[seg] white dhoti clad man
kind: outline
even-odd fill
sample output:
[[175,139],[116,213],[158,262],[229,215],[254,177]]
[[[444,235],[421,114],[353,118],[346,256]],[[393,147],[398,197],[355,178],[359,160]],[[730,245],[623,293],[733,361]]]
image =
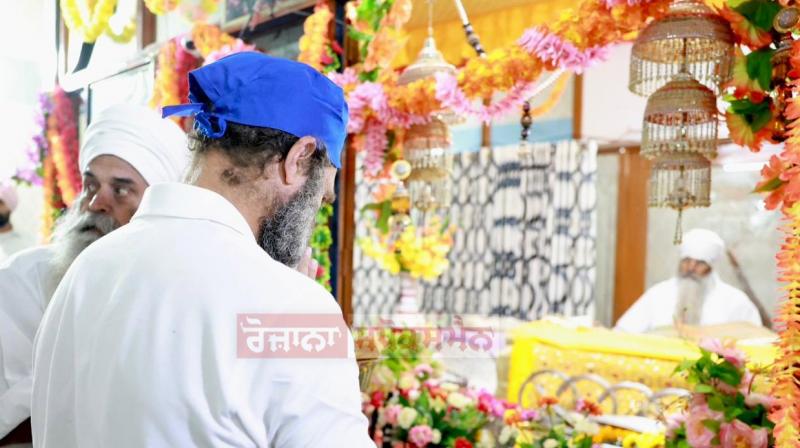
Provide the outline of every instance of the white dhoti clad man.
[[702,326],[738,322],[746,322],[761,326],[761,319],[757,308],[744,292],[722,281],[715,270],[715,266],[725,253],[725,242],[713,231],[705,229],[693,229],[684,236],[680,249],[681,259],[677,276],[652,286],[626,312],[618,321],[615,328],[626,332],[641,333],[672,325],[676,322],[689,325]]
[[128,223],[136,210],[148,185],[180,180],[186,173],[190,156],[186,135],[175,123],[162,119],[158,113],[143,106],[117,104],[96,115],[87,129],[78,159],[83,179],[83,191],[56,227],[52,244],[22,251],[0,266],[0,405],[0,444],[31,441],[30,425],[33,346],[34,337],[52,293],[76,257],[89,245],[118,227]]
[[[355,447],[372,446],[363,414],[353,342],[337,303],[322,286],[293,269],[306,251],[317,211],[324,200],[333,201],[333,185],[345,138],[348,113],[342,90],[308,65],[244,51],[189,72],[191,104],[165,108],[164,113],[195,115],[192,149],[194,153],[190,184],[159,184],[148,189],[131,223],[92,245],[76,260],[55,293],[36,339],[32,418],[34,444],[41,447],[293,447],[310,446]],[[316,346],[327,338],[345,353],[323,357],[304,355],[308,334],[299,342],[295,337],[302,326],[316,326],[323,317],[342,330],[315,341]],[[285,334],[244,340],[239,335],[262,318],[275,318]],[[289,350],[294,357],[271,351],[273,345]]]

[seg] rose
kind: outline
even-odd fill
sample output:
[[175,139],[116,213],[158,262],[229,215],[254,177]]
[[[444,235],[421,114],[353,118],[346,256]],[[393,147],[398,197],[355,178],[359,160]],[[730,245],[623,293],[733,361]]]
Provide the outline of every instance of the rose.
[[409,431],[408,440],[419,448],[424,447],[433,441],[433,434],[432,430],[429,426],[425,425],[419,425],[414,427]]
[[398,421],[398,418],[403,408],[400,405],[394,404],[386,407],[384,413],[384,418],[387,423],[392,425],[396,425]]
[[402,390],[408,390],[418,388],[420,387],[420,384],[412,372],[404,372],[401,376],[398,383],[398,387]]
[[454,444],[454,448],[473,448],[473,446],[467,439],[463,437],[460,437],[455,440]]
[[442,434],[441,433],[438,429],[434,429],[432,432],[432,437],[431,442],[434,444],[439,444],[441,441]]
[[693,397],[690,406],[687,418],[686,425],[687,440],[690,446],[694,448],[710,448],[713,440],[716,434],[708,428],[704,422],[707,420],[721,420],[723,414],[711,410],[707,404],[704,395],[698,394]]
[[418,413],[414,408],[404,407],[398,416],[397,421],[399,426],[404,429],[407,429],[411,427],[418,415]]
[[494,435],[488,429],[484,428],[478,431],[476,435],[476,448],[495,448],[496,444],[495,442]]
[[768,444],[768,433],[765,427],[755,430],[740,420],[737,419],[730,423],[723,423],[720,427],[720,440],[722,448],[735,448],[739,447],[758,448],[767,448]]

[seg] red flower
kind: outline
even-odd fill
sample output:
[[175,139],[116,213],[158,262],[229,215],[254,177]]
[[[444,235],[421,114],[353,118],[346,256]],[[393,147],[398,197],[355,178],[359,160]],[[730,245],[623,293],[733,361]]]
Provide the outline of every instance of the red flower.
[[549,407],[558,404],[559,400],[557,398],[550,396],[544,396],[546,397],[542,397],[539,401],[539,407]]
[[473,445],[467,439],[463,437],[459,437],[459,438],[455,440],[454,447],[455,448],[473,448]]
[[786,167],[783,161],[778,156],[773,155],[770,159],[768,164],[763,167],[761,173],[762,177],[762,181],[757,184],[755,192],[768,192],[769,194],[765,200],[765,204],[766,208],[771,210],[775,209],[783,202],[786,186],[781,177]]
[[336,40],[332,40],[331,43],[331,47],[334,52],[339,55],[341,55],[343,54],[343,50],[342,48]]
[[731,28],[739,41],[743,44],[754,49],[758,49],[766,46],[772,43],[772,37],[769,31],[765,31],[755,26],[739,13],[724,5],[719,11],[720,14],[726,21],[730,22]]
[[384,401],[385,397],[383,392],[381,391],[375,391],[372,395],[370,403],[377,408],[381,407]]
[[579,399],[576,404],[576,411],[586,414],[591,415],[597,416],[602,414],[602,410],[598,403],[592,401],[587,399]]

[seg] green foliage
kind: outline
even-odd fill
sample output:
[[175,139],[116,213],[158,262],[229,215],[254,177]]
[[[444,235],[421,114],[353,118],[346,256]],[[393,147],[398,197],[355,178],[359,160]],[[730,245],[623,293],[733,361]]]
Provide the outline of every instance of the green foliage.
[[772,61],[773,51],[768,48],[751,52],[745,57],[747,73],[750,79],[757,80],[760,86],[764,90],[770,90],[771,86],[772,70]]
[[768,99],[758,103],[753,103],[748,99],[730,100],[729,112],[742,116],[748,124],[753,132],[758,132],[772,120],[772,112],[770,107],[771,103]]
[[380,202],[367,204],[361,210],[362,216],[365,212],[372,211],[377,212],[376,227],[378,229],[385,234],[389,232],[389,219],[392,214],[392,204],[390,199],[388,199]]
[[770,31],[775,17],[782,7],[776,2],[772,0],[751,0],[740,3],[732,8],[746,18],[751,24],[764,31]]
[[313,258],[319,263],[322,268],[323,274],[316,280],[330,292],[331,290],[330,279],[331,259],[330,261],[329,249],[333,242],[330,226],[330,219],[333,213],[333,208],[330,204],[326,204],[320,208],[315,219],[315,227],[311,236],[310,243]]

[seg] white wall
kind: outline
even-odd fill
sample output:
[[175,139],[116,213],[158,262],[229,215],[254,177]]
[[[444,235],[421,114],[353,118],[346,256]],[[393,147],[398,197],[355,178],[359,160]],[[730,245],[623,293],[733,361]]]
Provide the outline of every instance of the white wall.
[[[33,124],[32,118],[39,91],[52,88],[52,77],[44,73],[55,73],[52,7],[53,2],[44,0],[27,0],[14,2],[14,7],[0,16],[0,133],[3,137],[3,148],[0,152],[0,178],[8,178],[25,160],[25,150],[31,139]],[[41,189],[22,187],[19,191],[21,204],[12,219],[16,227],[24,232],[38,236],[43,199]]]

